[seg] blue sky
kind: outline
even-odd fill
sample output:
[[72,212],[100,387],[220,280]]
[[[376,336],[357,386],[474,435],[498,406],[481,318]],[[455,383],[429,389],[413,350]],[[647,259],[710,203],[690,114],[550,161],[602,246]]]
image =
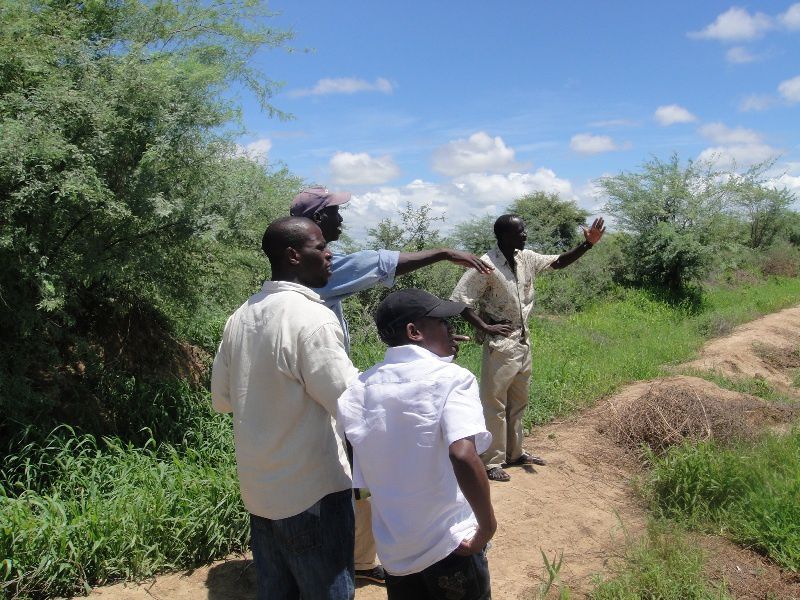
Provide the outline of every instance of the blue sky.
[[800,195],[800,2],[660,2],[507,0],[503,2],[417,2],[273,0],[274,26],[295,31],[292,47],[310,52],[263,51],[253,59],[268,76],[285,84],[272,103],[295,117],[285,122],[266,117],[249,98],[242,98],[247,133],[238,141],[247,151],[271,164],[283,164],[310,183],[320,183],[355,194],[345,214],[348,232],[358,239],[372,225],[407,204],[428,204],[451,225],[484,214],[500,214],[513,199],[533,190],[556,191],[593,212],[601,212],[604,201],[594,182],[600,177],[635,170],[653,155],[666,160],[674,151],[683,159],[713,158],[723,168],[735,163],[742,168],[775,155],[774,184],[789,187]]

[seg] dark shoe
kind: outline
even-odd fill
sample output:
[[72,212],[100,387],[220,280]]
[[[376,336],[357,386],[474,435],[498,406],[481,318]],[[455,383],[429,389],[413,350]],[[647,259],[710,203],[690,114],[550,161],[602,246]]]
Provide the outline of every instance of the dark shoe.
[[505,482],[510,481],[510,476],[503,468],[499,467],[493,467],[487,470],[487,476],[489,480],[501,482]]
[[505,466],[515,466],[534,465],[545,466],[547,463],[543,458],[523,452],[523,454],[518,458],[512,461],[508,461]]
[[371,569],[359,570],[355,570],[355,579],[368,580],[380,584],[385,584],[386,574],[381,564]]

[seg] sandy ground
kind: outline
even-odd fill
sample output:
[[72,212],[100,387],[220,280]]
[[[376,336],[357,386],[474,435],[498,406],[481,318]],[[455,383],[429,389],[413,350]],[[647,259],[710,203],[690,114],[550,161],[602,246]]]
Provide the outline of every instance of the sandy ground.
[[[623,553],[625,540],[642,534],[647,513],[631,484],[638,471],[637,462],[597,430],[598,424],[619,405],[644,394],[664,381],[636,382],[573,419],[539,428],[527,439],[526,448],[550,460],[547,467],[509,469],[512,479],[507,483],[492,482],[492,495],[499,526],[488,555],[494,599],[538,598],[545,573],[542,551],[551,561],[564,554],[560,577],[576,598],[584,595],[592,586],[593,575],[604,573],[608,564]],[[733,377],[740,375],[758,376],[791,391],[791,370],[776,365],[781,360],[770,360],[764,346],[789,354],[800,347],[800,306],[776,313],[740,327],[729,336],[709,342],[698,359],[684,366],[692,369],[715,370]],[[187,572],[162,575],[155,580],[137,584],[119,584],[93,590],[91,597],[107,600],[142,600],[150,598],[184,600],[225,600],[255,598],[253,569],[246,557],[234,557]],[[774,598],[800,598],[800,582],[745,551],[716,538],[705,544],[710,550],[714,573],[723,574],[728,581],[741,579],[739,598],[762,598],[771,590]],[[375,600],[387,597],[383,587],[366,584],[357,590],[356,600]],[[717,389],[721,396],[732,395],[701,379],[673,377],[670,381],[704,389]],[[767,591],[749,581],[778,581],[780,585]]]

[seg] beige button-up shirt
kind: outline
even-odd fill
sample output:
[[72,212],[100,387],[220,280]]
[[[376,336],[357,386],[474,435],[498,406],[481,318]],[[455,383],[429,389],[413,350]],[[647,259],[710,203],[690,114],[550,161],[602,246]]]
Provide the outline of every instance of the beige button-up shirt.
[[334,313],[325,306],[317,293],[299,284],[281,281],[267,281],[260,292],[250,297],[227,321],[220,346],[213,365],[211,387],[213,406],[218,412],[232,412],[236,455],[241,494],[246,508],[252,514],[271,519],[280,519],[295,515],[309,508],[325,495],[351,487],[350,469],[342,442],[335,431],[333,421],[339,396],[358,373],[345,352],[342,329]]
[[516,331],[509,337],[491,336],[488,342],[492,349],[501,352],[512,352],[521,344],[527,346],[529,342],[527,321],[535,303],[535,279],[537,274],[549,268],[560,255],[543,255],[527,249],[515,251],[515,270],[513,270],[499,248],[496,246],[480,258],[494,267],[494,271],[485,276],[472,269],[466,271],[459,281],[450,297],[451,300],[465,303],[472,308],[478,310],[483,320],[490,324],[494,324],[507,320]]

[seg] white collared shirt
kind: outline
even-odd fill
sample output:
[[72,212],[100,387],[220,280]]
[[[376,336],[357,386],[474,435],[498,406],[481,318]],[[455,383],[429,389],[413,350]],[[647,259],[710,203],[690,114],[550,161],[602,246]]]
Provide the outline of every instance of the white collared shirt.
[[401,575],[419,572],[450,554],[463,540],[473,535],[477,525],[473,512],[458,486],[449,457],[449,444],[474,435],[478,454],[488,449],[491,437],[485,426],[476,379],[468,370],[452,363],[452,357],[442,358],[419,346],[407,345],[387,349],[385,360],[359,376],[339,399],[337,425],[344,431],[354,450],[353,474],[355,487],[368,487],[372,494],[373,533],[381,562],[390,574]]
[[336,414],[336,400],[357,373],[344,349],[342,330],[335,316],[313,290],[299,284],[282,281],[267,281],[260,292],[250,297],[227,321],[220,346],[214,361],[211,386],[213,407],[219,412],[232,412],[238,475],[244,505],[250,513],[270,519],[279,519],[295,515],[310,507],[327,494],[351,487],[350,471],[343,445],[335,431],[331,416]]
[[480,258],[494,267],[492,272],[484,275],[473,269],[469,269],[464,273],[450,296],[450,300],[464,303],[475,309],[479,308],[482,316],[493,324],[506,320],[516,329],[510,337],[498,336],[489,337],[489,345],[493,350],[510,352],[520,344],[529,344],[527,323],[535,301],[535,280],[537,274],[549,268],[560,255],[543,255],[527,249],[515,251],[515,267],[513,271],[499,248],[496,246]]

